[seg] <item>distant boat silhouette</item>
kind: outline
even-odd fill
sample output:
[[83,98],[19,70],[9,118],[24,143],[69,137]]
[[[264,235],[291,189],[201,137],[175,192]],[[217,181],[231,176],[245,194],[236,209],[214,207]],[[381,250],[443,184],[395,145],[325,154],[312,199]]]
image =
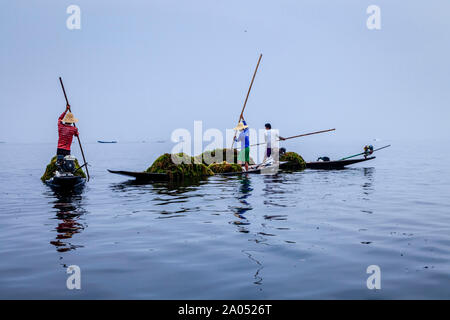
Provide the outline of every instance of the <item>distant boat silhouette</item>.
[[117,143],[117,141],[103,141],[99,140],[96,142],[101,143]]

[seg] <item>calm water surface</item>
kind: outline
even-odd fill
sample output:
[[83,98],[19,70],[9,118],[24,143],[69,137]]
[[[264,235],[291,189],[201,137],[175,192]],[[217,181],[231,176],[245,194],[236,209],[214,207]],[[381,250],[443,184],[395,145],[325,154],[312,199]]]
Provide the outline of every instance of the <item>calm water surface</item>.
[[[379,152],[376,160],[338,171],[306,171],[292,174],[284,173],[270,176],[254,175],[247,177],[212,177],[195,185],[173,186],[162,184],[137,185],[120,176],[109,174],[106,169],[144,170],[159,154],[170,150],[169,145],[154,143],[119,143],[114,145],[86,144],[85,149],[89,162],[92,179],[82,194],[69,197],[57,196],[38,180],[55,149],[53,144],[29,144],[15,145],[7,143],[0,146],[0,298],[54,298],[211,299],[249,299],[350,298],[363,299],[450,298],[450,174],[449,153],[437,144],[403,143]],[[66,289],[66,267],[78,264],[82,273],[82,290]],[[379,265],[382,274],[381,290],[368,290],[366,268],[370,265]],[[357,152],[360,147],[334,145],[327,155],[338,157]],[[315,151],[300,147],[292,148],[311,160],[318,156]]]

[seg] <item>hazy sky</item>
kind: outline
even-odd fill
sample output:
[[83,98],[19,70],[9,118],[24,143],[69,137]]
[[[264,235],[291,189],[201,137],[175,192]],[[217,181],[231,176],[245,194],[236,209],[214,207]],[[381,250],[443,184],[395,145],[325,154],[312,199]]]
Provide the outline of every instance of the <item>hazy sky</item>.
[[[332,139],[347,139],[355,136],[371,138],[393,139],[408,137],[449,137],[450,103],[450,4],[449,0],[413,1],[371,0],[314,0],[304,1],[270,0],[188,0],[113,1],[87,0],[55,1],[6,0],[1,2],[0,21],[0,141],[57,142],[56,119],[66,106],[58,81],[62,75],[84,141],[111,139],[122,141],[169,139],[172,130],[179,128],[193,129],[193,120],[203,120],[204,128],[227,129],[236,124],[259,54],[264,54],[244,116],[252,127],[262,127],[269,120],[284,136],[336,127],[338,131]],[[67,6],[75,4],[81,8],[81,30],[70,30],[66,28]],[[366,9],[371,3],[381,7],[381,30],[368,30]]]

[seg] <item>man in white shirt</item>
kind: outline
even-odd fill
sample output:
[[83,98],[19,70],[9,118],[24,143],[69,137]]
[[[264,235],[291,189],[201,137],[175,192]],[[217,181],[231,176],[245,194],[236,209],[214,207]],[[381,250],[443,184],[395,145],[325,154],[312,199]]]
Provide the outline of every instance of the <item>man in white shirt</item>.
[[[271,125],[270,123],[266,123],[265,126],[266,131],[264,135],[265,139],[266,147],[266,151],[264,159],[264,161],[271,156],[274,151],[278,151],[278,147],[279,145],[278,141],[282,141],[286,139],[280,136],[279,135],[278,130],[272,130]],[[279,159],[274,159],[277,160]]]

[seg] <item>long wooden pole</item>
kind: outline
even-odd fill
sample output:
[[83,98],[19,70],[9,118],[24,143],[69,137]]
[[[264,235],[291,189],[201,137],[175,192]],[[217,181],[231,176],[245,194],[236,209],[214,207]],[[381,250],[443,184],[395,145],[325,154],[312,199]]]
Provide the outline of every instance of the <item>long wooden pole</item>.
[[[82,155],[84,164],[86,165],[85,168],[86,168],[87,178],[88,182],[90,179],[90,177],[87,164],[81,142],[78,134],[77,137]],[[66,93],[61,77],[59,77],[60,82],[65,98],[67,106],[69,106],[69,111],[71,112],[70,106]],[[74,125],[76,128],[75,122]]]
[[[334,127],[333,129],[323,130],[309,133],[297,135],[288,137],[283,140],[279,140],[277,141],[282,141],[286,140],[291,139],[302,137],[316,134],[328,132],[336,130]],[[266,144],[266,142],[262,142],[264,143],[260,143],[251,145],[251,146],[255,146],[263,144]]]
[[[249,97],[256,74],[262,57],[262,54],[260,54],[252,79],[247,93],[243,107],[239,117],[238,122],[238,124],[243,117],[243,114]],[[231,149],[233,149],[234,143],[234,141],[236,137],[236,129],[234,135]]]
[[284,140],[286,140],[300,137],[312,135],[322,133],[333,131],[337,130],[334,127],[333,129],[323,130],[309,133],[297,135],[285,138]]

